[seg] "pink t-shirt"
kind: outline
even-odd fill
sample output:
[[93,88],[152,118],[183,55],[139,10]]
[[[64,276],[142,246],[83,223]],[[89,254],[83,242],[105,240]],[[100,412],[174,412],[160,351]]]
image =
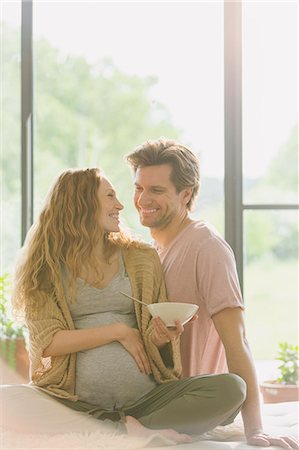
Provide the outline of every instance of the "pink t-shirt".
[[220,373],[227,372],[227,366],[224,348],[211,318],[216,313],[226,308],[244,307],[237,274],[235,260],[232,250],[214,228],[202,221],[194,221],[180,232],[168,247],[161,249],[157,248],[164,271],[169,301],[194,303],[199,305],[198,320],[185,325],[185,330],[181,338],[183,373],[184,377],[210,373]]

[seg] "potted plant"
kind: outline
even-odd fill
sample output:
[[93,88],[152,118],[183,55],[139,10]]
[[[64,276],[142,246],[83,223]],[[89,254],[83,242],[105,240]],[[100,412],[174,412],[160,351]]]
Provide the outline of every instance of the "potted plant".
[[298,355],[299,346],[293,345],[286,342],[279,342],[279,346],[278,355],[275,359],[279,360],[281,363],[278,368],[280,375],[274,380],[266,381],[260,384],[260,389],[265,403],[274,403],[295,401],[299,401],[299,378]]
[[24,381],[28,381],[29,377],[29,362],[28,353],[26,348],[25,335],[26,331],[24,326],[18,325],[13,318],[10,309],[10,304],[8,297],[9,277],[7,273],[0,277],[0,357],[5,361],[6,361],[10,368],[17,371],[24,379]]

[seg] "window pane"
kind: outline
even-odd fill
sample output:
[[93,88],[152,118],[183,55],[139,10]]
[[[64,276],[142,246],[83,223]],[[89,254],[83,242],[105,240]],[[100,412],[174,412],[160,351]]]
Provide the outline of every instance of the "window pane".
[[2,195],[1,196],[2,227],[1,236],[2,262],[1,275],[6,272],[11,272],[17,251],[21,244],[21,177],[20,172],[21,150],[21,127],[20,92],[21,78],[20,71],[21,49],[21,1],[14,2],[4,2],[1,8],[1,22],[2,34],[1,57],[1,109],[2,113],[1,134],[1,166],[0,170]]
[[[210,220],[223,231],[223,12],[223,2],[187,3],[162,3],[42,2],[35,2],[34,7],[35,75],[35,214],[49,186],[61,170],[70,167],[91,166],[95,165],[103,168],[112,180],[126,208],[123,215],[130,227],[145,236],[145,229],[140,226],[132,201],[132,181],[130,171],[122,157],[142,141],[163,136],[178,139],[189,146],[201,156],[203,178],[200,205],[200,216]],[[199,207],[193,215],[199,218]]]
[[298,312],[298,232],[297,211],[246,211],[244,218],[245,248],[244,287],[244,296],[247,308],[247,323],[249,339],[254,355],[258,359],[270,359],[275,357],[278,347],[278,341],[288,341],[296,345],[298,338],[298,326],[297,322]]
[[298,203],[298,197],[298,42],[297,37],[298,27],[297,2],[243,2],[243,90],[243,143],[244,155],[243,159],[244,183],[244,203]]

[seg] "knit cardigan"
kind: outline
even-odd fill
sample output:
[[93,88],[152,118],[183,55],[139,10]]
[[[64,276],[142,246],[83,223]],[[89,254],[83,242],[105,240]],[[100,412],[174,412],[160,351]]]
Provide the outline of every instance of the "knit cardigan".
[[[54,334],[61,330],[71,330],[75,329],[66,298],[51,298],[48,295],[40,307],[27,307],[26,318],[29,334],[29,353],[31,372],[31,384],[55,396],[75,401],[79,398],[75,394],[75,381],[76,353],[59,356],[43,357],[43,352],[51,342]],[[166,301],[166,292],[162,270],[159,258],[155,250],[148,246],[137,247],[121,248],[125,267],[131,284],[133,296],[147,304]],[[179,379],[182,371],[180,355],[180,343],[178,338],[163,347],[163,358],[160,351],[151,341],[152,326],[150,314],[147,307],[134,302],[137,324],[143,340],[155,381],[159,384]]]

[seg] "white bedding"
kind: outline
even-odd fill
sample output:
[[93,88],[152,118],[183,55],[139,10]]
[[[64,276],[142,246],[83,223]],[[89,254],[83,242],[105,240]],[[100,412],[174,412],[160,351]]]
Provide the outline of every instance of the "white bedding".
[[[240,417],[238,416],[234,424],[224,427],[218,427],[214,430],[206,434],[204,441],[199,442],[187,445],[179,445],[174,448],[177,450],[253,450],[263,447],[256,447],[247,445],[242,430]],[[298,420],[299,402],[290,402],[288,403],[265,404],[262,408],[264,429],[266,433],[278,436],[291,436],[298,437]],[[281,450],[281,448],[274,446],[269,446],[267,450]],[[159,450],[164,447],[156,447],[155,450]]]
[[[46,396],[41,397],[31,390],[25,389],[21,386],[15,386],[8,390],[4,386],[0,386],[1,404],[0,413],[0,450],[30,449],[65,450],[96,450],[100,449],[129,450],[148,448],[162,449],[173,444],[158,435],[150,439],[132,439],[125,435],[117,435],[100,423],[95,419],[69,409]],[[245,442],[240,417],[238,417],[234,424],[224,427],[219,427],[202,437],[201,441],[175,446],[176,450],[251,450],[257,447],[248,446]],[[263,406],[263,421],[266,432],[277,435],[287,435],[298,436],[298,402],[291,403],[269,404]],[[36,408],[41,412],[34,419],[34,426],[30,427],[29,417]],[[276,449],[276,447],[266,447],[270,450]],[[18,408],[15,407],[15,401],[18,401]]]

